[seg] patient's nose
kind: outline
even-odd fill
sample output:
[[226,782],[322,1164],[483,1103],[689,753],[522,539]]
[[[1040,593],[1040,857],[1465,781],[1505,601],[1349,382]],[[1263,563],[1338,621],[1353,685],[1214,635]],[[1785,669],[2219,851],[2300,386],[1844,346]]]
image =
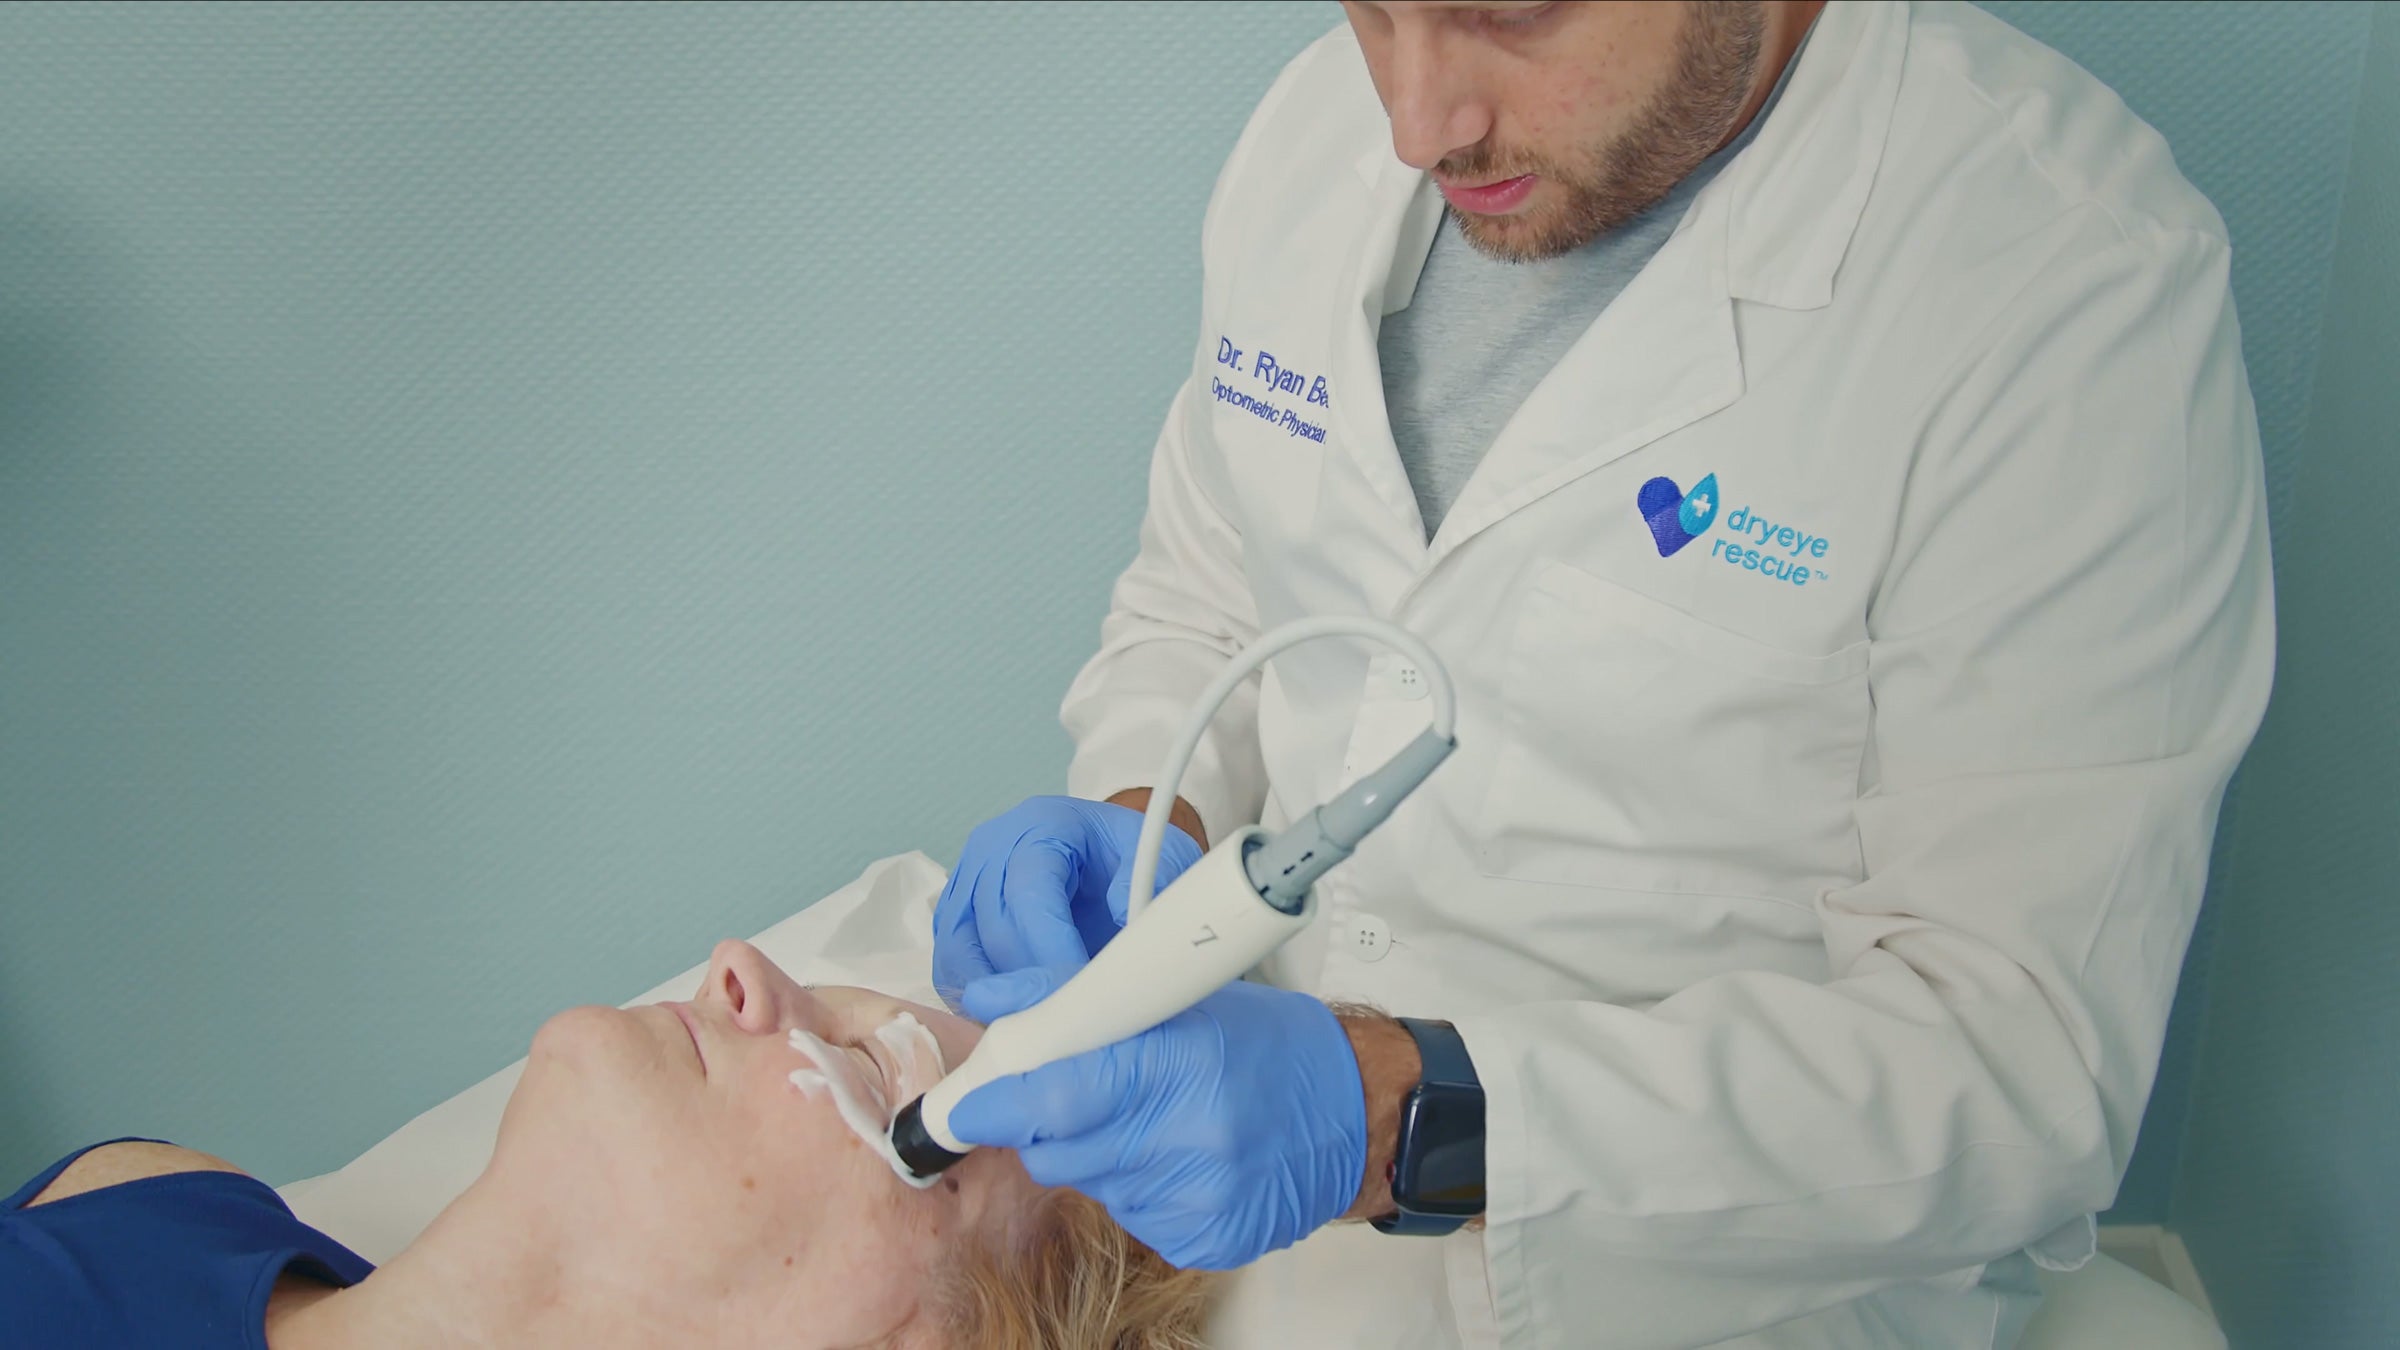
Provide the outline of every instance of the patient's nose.
[[719,943],[713,951],[698,1001],[720,1006],[742,1031],[764,1035],[781,1029],[781,1010],[777,1004],[782,995],[775,971],[763,955],[744,941],[730,940]]

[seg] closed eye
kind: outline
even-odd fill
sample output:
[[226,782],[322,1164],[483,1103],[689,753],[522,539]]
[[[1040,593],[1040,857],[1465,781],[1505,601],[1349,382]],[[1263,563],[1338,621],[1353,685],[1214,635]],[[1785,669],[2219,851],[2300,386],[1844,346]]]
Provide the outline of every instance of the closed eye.
[[896,1079],[895,1075],[885,1063],[877,1050],[865,1042],[842,1042],[843,1048],[863,1060],[872,1078],[887,1090]]
[[1540,4],[1525,7],[1497,10],[1478,10],[1473,12],[1475,20],[1487,29],[1508,33],[1528,32],[1536,28],[1554,13],[1556,6],[1552,4]]

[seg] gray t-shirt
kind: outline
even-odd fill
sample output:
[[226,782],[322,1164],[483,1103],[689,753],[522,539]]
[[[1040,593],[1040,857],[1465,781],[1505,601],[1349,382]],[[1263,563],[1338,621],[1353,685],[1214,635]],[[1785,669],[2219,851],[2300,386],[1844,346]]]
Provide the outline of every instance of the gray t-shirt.
[[1519,263],[1493,260],[1472,248],[1446,209],[1408,307],[1384,317],[1377,339],[1391,432],[1418,502],[1429,540],[1493,441],[1530,392],[1667,241],[1692,200],[1765,124],[1800,57],[1796,51],[1766,101],[1738,138],[1710,156],[1665,197],[1639,216],[1577,250],[1553,259]]

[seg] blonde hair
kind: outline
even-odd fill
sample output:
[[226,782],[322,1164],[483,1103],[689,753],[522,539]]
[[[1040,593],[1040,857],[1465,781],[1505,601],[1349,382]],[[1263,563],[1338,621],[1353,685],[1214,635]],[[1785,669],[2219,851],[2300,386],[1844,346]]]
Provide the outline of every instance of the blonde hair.
[[949,1274],[945,1313],[952,1342],[977,1350],[1198,1350],[1216,1273],[1177,1269],[1121,1228],[1098,1202],[1063,1187],[1044,1194],[1024,1229],[1024,1241],[975,1243]]

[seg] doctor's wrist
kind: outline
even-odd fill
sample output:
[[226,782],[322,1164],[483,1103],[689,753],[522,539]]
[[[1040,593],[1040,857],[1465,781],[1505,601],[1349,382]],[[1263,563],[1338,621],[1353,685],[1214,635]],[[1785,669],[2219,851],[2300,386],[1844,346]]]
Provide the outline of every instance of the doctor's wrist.
[[[1195,809],[1184,799],[1178,795],[1169,814],[1169,823],[1183,830],[1198,844],[1202,852],[1206,852],[1209,846],[1204,827]],[[1105,799],[1108,803],[1126,807],[1137,812],[1147,811],[1152,794],[1151,788],[1134,788],[1118,792]]]
[[1395,1019],[1369,1009],[1341,1007],[1335,1008],[1358,1064],[1365,1103],[1366,1127],[1366,1159],[1358,1195],[1342,1219],[1363,1221],[1395,1212],[1390,1190],[1390,1170],[1396,1151],[1403,1098],[1418,1084],[1423,1069],[1415,1040]]

